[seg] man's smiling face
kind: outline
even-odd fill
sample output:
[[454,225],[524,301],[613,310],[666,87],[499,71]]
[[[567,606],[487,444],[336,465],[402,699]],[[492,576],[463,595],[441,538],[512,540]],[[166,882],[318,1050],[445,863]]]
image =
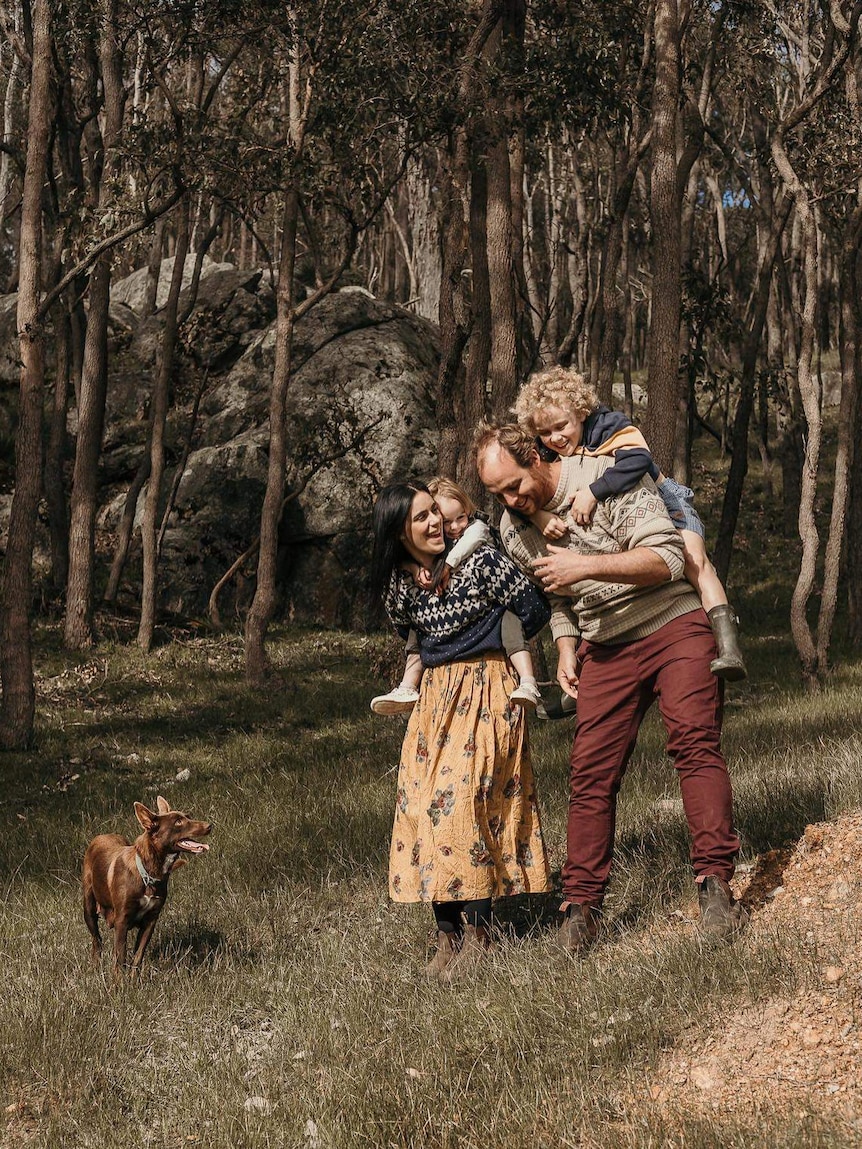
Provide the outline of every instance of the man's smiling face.
[[477,461],[479,476],[486,489],[508,508],[513,509],[528,517],[540,510],[554,493],[553,486],[543,474],[544,469],[536,452],[533,467],[522,467],[507,450],[496,443],[491,443]]

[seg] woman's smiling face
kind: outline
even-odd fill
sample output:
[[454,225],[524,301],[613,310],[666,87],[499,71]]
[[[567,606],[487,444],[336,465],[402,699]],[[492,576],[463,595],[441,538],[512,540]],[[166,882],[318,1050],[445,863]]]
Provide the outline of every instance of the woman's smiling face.
[[410,556],[423,565],[428,565],[444,550],[445,546],[442,524],[442,516],[433,497],[427,492],[419,490],[414,497],[400,538]]

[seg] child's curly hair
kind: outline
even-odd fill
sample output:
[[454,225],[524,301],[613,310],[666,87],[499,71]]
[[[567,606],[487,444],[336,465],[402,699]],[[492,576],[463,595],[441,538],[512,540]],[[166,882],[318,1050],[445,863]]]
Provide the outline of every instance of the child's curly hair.
[[582,374],[573,369],[559,366],[554,366],[531,376],[520,391],[513,409],[519,423],[533,436],[537,434],[534,418],[536,414],[551,407],[574,413],[578,418],[585,419],[599,406],[598,395]]

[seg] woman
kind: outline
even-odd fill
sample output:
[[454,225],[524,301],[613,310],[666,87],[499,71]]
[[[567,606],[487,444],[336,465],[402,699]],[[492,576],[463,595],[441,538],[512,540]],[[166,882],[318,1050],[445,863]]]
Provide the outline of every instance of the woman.
[[501,619],[507,609],[517,614],[529,638],[548,621],[550,610],[542,595],[503,554],[490,547],[481,547],[453,572],[443,595],[422,587],[445,549],[441,512],[424,483],[410,481],[385,487],[374,504],[372,584],[403,637],[411,627],[418,633],[424,673],[402,747],[390,858],[390,896],[397,902],[431,901],[438,927],[437,948],[428,973],[449,980],[459,968],[475,963],[490,946],[491,897],[538,892],[548,889],[548,866],[536,799],[523,709],[508,702],[516,681],[507,662],[500,637]]

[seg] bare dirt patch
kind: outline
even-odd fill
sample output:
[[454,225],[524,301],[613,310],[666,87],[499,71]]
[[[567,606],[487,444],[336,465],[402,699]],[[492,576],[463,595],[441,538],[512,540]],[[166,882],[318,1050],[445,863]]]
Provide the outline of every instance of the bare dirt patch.
[[802,956],[798,991],[734,1008],[690,1029],[645,1084],[649,1099],[666,1110],[734,1115],[784,1110],[803,1116],[816,1114],[846,1126],[851,1136],[862,1136],[862,1074],[859,1069],[862,1044],[862,927],[858,913],[862,886],[862,810],[830,822],[808,826],[792,852],[773,851],[761,859],[747,883],[738,882],[737,893],[753,910],[748,943],[781,944],[783,938]]

